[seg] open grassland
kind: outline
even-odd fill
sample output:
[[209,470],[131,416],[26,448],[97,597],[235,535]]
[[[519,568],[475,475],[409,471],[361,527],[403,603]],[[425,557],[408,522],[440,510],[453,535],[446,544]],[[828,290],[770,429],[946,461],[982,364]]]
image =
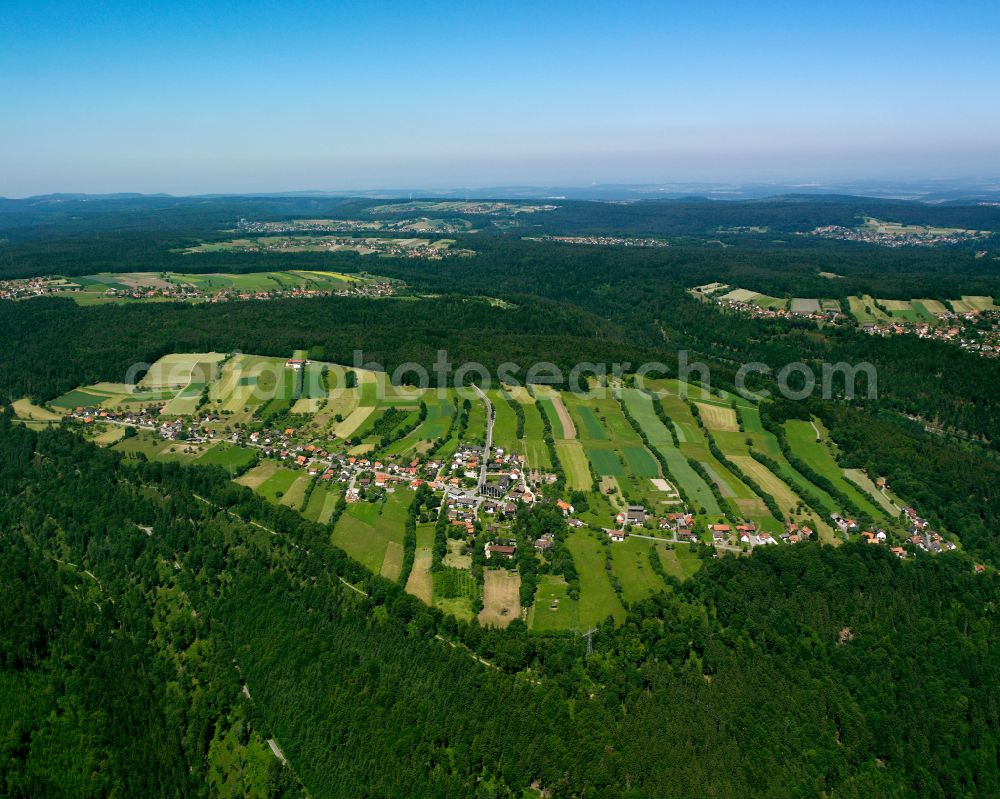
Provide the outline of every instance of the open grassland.
[[486,428],[486,418],[485,405],[482,400],[477,397],[471,400],[471,404],[465,438],[469,441],[476,442],[481,444],[485,442]]
[[859,487],[881,507],[887,516],[896,518],[902,511],[902,507],[886,492],[881,491],[865,472],[860,469],[844,469],[843,472],[845,477]]
[[373,415],[376,410],[374,406],[369,406],[361,405],[356,408],[340,423],[335,426],[334,433],[338,438],[345,439],[352,438],[359,429],[368,422],[369,418]]
[[332,534],[332,543],[366,566],[372,572],[378,574],[383,573],[383,564],[389,559],[388,569],[395,568],[395,574],[399,575],[399,567],[392,566],[396,560],[396,549],[389,553],[389,543],[393,542],[399,547],[398,560],[401,566],[404,528],[409,496],[400,491],[387,495],[384,503],[357,502],[350,505],[340,518]]
[[269,500],[276,503],[280,502],[302,473],[297,471],[279,467],[276,471],[263,482],[256,490],[256,491]]
[[738,302],[750,302],[760,296],[760,293],[750,290],[738,288],[731,290],[725,294],[721,295],[720,299]]
[[479,595],[479,585],[467,570],[448,567],[432,573],[433,583],[433,605],[446,613],[451,614],[462,620],[471,621],[473,617],[472,603]]
[[612,450],[587,446],[583,448],[598,475],[607,475],[619,477],[625,475],[625,469],[617,454]]
[[739,427],[735,411],[731,407],[701,402],[696,403],[701,420],[711,430],[738,431]]
[[663,543],[657,542],[657,550],[666,573],[682,582],[692,576],[701,568],[702,562],[695,551],[691,549],[690,545],[680,545],[668,549]]
[[325,481],[318,479],[316,485],[309,497],[309,501],[302,512],[304,516],[314,522],[325,523],[332,513],[339,495],[339,491],[333,488]]
[[108,426],[97,434],[93,439],[94,443],[100,446],[110,446],[122,440],[124,436],[124,428],[120,426],[115,425],[113,426]]
[[951,300],[950,303],[956,313],[977,312],[989,310],[991,311],[999,309],[994,303],[992,297],[986,296],[976,296],[964,295],[958,300]]
[[638,477],[645,478],[657,478],[660,472],[659,466],[656,461],[644,447],[639,446],[623,447],[623,451],[625,458],[625,462],[629,470]]
[[391,581],[397,581],[400,575],[405,551],[402,544],[393,540],[387,541],[385,553],[380,571],[381,576]]
[[253,462],[256,456],[254,450],[224,442],[219,442],[203,453],[196,461],[199,465],[218,465],[228,472],[238,471]]
[[928,312],[935,315],[946,313],[947,309],[945,305],[938,300],[923,298],[913,301],[915,305],[919,303]]
[[[686,457],[674,444],[671,435],[653,409],[654,400],[644,393],[634,390],[625,390],[622,395],[623,402],[647,436],[652,446],[662,454],[667,463],[669,474],[663,476],[673,484],[679,486],[694,504],[696,510],[703,508],[708,515],[714,518],[723,514],[710,488],[701,477],[689,464]],[[679,407],[686,410],[686,406],[681,403]],[[663,402],[660,398],[655,402]]]
[[513,619],[520,618],[521,611],[519,597],[521,579],[516,570],[510,571],[503,569],[486,569],[484,573],[483,608],[478,617],[481,626],[507,627]]
[[[845,478],[842,470],[831,451],[829,439],[819,422],[811,423],[798,420],[790,420],[785,423],[786,436],[792,452],[849,497],[859,508],[876,520],[883,520],[885,515],[881,507],[877,505],[860,489],[853,483]],[[821,440],[817,443],[817,429]]]
[[528,619],[529,629],[536,632],[578,630],[580,626],[578,610],[579,602],[569,597],[567,583],[561,575],[541,575],[533,604]]
[[[575,438],[575,428],[570,424],[573,435],[568,435],[567,430],[554,405],[552,398],[547,396],[538,396],[536,399],[536,406],[547,418],[551,427],[553,438],[559,440],[563,440]],[[560,402],[560,407],[564,407]]]
[[882,324],[886,324],[891,322],[891,318],[883,312],[877,307],[877,300],[873,297],[869,295],[863,295],[861,296],[852,296],[848,298],[850,309],[852,314],[859,323],[863,324],[867,323]]
[[578,606],[579,625],[585,628],[602,623],[610,614],[619,624],[624,618],[625,612],[610,582],[605,565],[605,551],[603,545],[589,532],[577,530],[568,535],[567,544],[573,557],[580,581],[580,598]]
[[819,312],[821,309],[820,300],[813,298],[792,298],[790,305],[790,309],[792,313],[803,314],[811,314]]
[[507,400],[499,390],[494,389],[487,392],[495,412],[494,418],[493,439],[494,445],[509,453],[523,453],[523,448],[516,435],[517,427],[517,419]]
[[224,353],[208,352],[204,353],[180,353],[163,356],[152,365],[139,383],[140,387],[149,389],[182,388],[193,382],[207,382],[214,377],[216,365],[227,357]]
[[570,488],[581,490],[589,490],[592,482],[583,446],[578,440],[560,440],[555,443],[557,454],[566,476],[567,482]]
[[406,585],[406,591],[419,598],[430,606],[433,601],[433,578],[430,571],[432,564],[432,550],[434,539],[434,523],[425,523],[417,525],[416,536],[416,546],[413,566]]
[[35,405],[27,398],[23,398],[13,401],[12,406],[15,416],[20,419],[42,421],[61,421],[62,415],[42,407]]
[[290,485],[279,499],[279,503],[296,510],[300,508],[305,498],[306,491],[309,485],[315,478],[305,473],[299,472]]
[[893,320],[902,322],[915,323],[922,320],[911,301],[905,300],[879,299],[879,303],[883,306]]
[[572,406],[574,415],[580,420],[579,431],[580,429],[579,437],[582,439],[602,441],[607,439],[608,437],[597,415],[592,407],[580,403]]
[[611,550],[614,573],[620,581],[624,597],[630,603],[642,600],[654,593],[665,589],[665,585],[650,563],[650,552],[656,542],[646,539],[629,537],[624,542],[613,544]]
[[523,441],[525,454],[529,468],[536,469],[544,471],[550,469],[552,465],[550,459],[548,449],[543,439],[544,431],[540,409],[533,401],[522,405],[525,416],[525,436]]
[[829,514],[821,507],[812,509],[780,475],[776,475],[763,464],[747,455],[729,455],[734,464],[759,485],[761,489],[771,495],[787,518],[801,524],[806,524],[816,531],[823,542],[832,543],[835,539],[834,531],[828,520]]
[[654,412],[653,401],[648,395],[636,389],[625,389],[621,391],[622,400],[630,414],[637,422],[646,435],[651,445],[657,445],[673,442],[669,432]]

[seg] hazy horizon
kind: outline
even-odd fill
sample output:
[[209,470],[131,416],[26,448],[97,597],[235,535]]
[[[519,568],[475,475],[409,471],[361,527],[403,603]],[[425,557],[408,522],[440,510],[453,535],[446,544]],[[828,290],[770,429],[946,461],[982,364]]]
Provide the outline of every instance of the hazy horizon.
[[1000,175],[1000,49],[994,45],[1000,10],[995,3],[924,4],[885,3],[876,8],[853,1],[821,9],[779,4],[700,3],[697,8],[631,2],[610,9],[565,3],[476,7],[447,3],[363,7],[308,3],[278,12],[266,4],[176,3],[160,11],[122,3],[17,3],[0,33],[0,91],[10,123],[0,130],[0,196],[17,197],[50,193],[260,193],[301,190],[372,191],[412,186],[427,190],[485,186],[614,184],[887,181]]

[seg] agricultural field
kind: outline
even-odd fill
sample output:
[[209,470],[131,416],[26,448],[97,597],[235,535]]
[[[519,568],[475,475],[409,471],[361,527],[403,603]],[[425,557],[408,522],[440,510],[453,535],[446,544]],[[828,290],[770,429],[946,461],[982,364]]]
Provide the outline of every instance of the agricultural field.
[[433,587],[433,605],[443,611],[469,622],[473,617],[472,603],[480,594],[480,586],[466,568],[457,568],[447,567],[432,573]]
[[877,308],[877,300],[869,295],[863,295],[861,296],[852,296],[848,298],[851,313],[860,324],[870,323],[879,324],[887,324],[891,322],[891,318]]
[[[652,446],[660,452],[666,460],[669,470],[668,480],[679,487],[687,496],[697,510],[704,509],[711,519],[722,518],[722,510],[710,488],[704,480],[689,464],[686,457],[674,443],[670,433],[654,411],[653,402],[662,403],[662,399],[653,400],[646,394],[633,390],[622,390],[623,401],[631,414],[646,434]],[[693,437],[693,429],[688,433]],[[681,404],[681,408],[687,408]]]
[[682,582],[692,576],[701,568],[702,562],[695,552],[687,545],[672,547],[668,549],[663,543],[657,543],[657,551],[666,573]]
[[152,365],[138,384],[140,388],[155,390],[184,388],[193,382],[207,383],[217,375],[217,364],[228,357],[225,353],[208,352],[206,353],[188,353],[163,356]]
[[303,512],[304,517],[321,524],[327,524],[332,516],[341,492],[335,487],[327,485],[320,481],[316,485]]
[[544,431],[540,408],[532,401],[522,404],[525,416],[525,436],[523,440],[524,452],[529,468],[544,471],[552,467],[548,449],[543,439]]
[[713,403],[698,402],[694,403],[698,409],[699,415],[707,428],[714,431],[738,431],[739,427],[735,411],[731,406]]
[[547,417],[552,429],[553,439],[576,439],[575,426],[570,418],[562,401],[558,396],[548,395],[536,391],[536,405]]
[[657,542],[641,538],[629,537],[624,542],[613,544],[611,548],[613,571],[620,582],[625,599],[630,603],[646,599],[652,594],[665,589],[665,585],[660,577],[653,569],[650,559],[650,553]]
[[359,502],[351,504],[341,516],[332,534],[332,543],[366,566],[370,571],[394,579],[398,576],[402,565],[403,535],[406,516],[409,503],[412,499],[412,492],[397,492],[387,495],[384,502]]
[[820,300],[813,298],[792,298],[790,305],[790,312],[797,314],[811,314],[819,312],[821,308]]
[[892,496],[891,492],[880,490],[867,474],[862,469],[844,469],[843,472],[845,477],[859,487],[879,505],[888,516],[896,516],[903,511],[902,505]]
[[28,398],[23,398],[13,402],[12,407],[16,418],[24,420],[51,422],[57,422],[63,418],[62,415],[46,408],[33,404]]
[[582,444],[578,441],[570,441],[562,440],[555,443],[557,455],[565,473],[568,485],[573,489],[584,490],[589,490],[592,484],[591,477],[587,463],[587,459]]
[[915,309],[911,301],[903,300],[879,299],[878,301],[893,320],[914,324],[922,320]]
[[533,604],[529,612],[528,619],[529,630],[540,632],[553,631],[580,630],[579,611],[579,602],[569,597],[567,583],[561,575],[541,575]]
[[[506,451],[526,454],[530,471],[549,468],[542,421],[545,413],[556,435],[555,448],[566,477],[566,490],[584,493],[577,516],[586,526],[609,527],[627,504],[640,503],[654,520],[686,506],[696,514],[696,530],[706,542],[708,523],[750,521],[777,535],[785,520],[814,528],[825,542],[840,544],[828,517],[843,510],[839,501],[801,474],[785,458],[775,436],[763,428],[757,405],[740,396],[667,379],[645,382],[649,391],[617,387],[608,395],[567,393],[536,386],[536,396],[513,386],[508,395],[525,413],[525,436],[517,439],[517,416],[499,388],[489,394],[496,410],[494,443]],[[347,368],[317,361],[292,370],[284,358],[192,352],[168,356],[151,367],[136,394],[125,384],[100,383],[70,391],[48,409],[20,401],[16,406],[25,423],[50,424],[77,407],[136,407],[135,397],[157,397],[167,419],[192,411],[204,399],[204,408],[222,416],[208,440],[169,440],[147,425],[126,440],[123,426],[109,425],[93,413],[88,437],[121,452],[159,460],[220,466],[267,500],[300,512],[309,519],[327,525],[346,486],[335,478],[343,469],[372,469],[339,461],[327,481],[295,464],[293,458],[270,457],[246,443],[232,444],[228,425],[258,425],[261,414],[278,413],[282,435],[348,455],[373,454],[372,460],[407,465],[446,435],[464,395],[390,386],[386,374],[354,369],[358,387],[343,389]],[[566,530],[567,541],[580,577],[580,598],[570,600],[559,580],[546,575],[526,616],[531,630],[587,628],[609,615],[622,618],[622,600],[632,603],[665,587],[648,559],[654,552],[667,573],[683,580],[701,565],[685,545],[674,548],[636,536],[614,545],[587,529]],[[486,583],[473,575],[471,554],[464,541],[450,540],[442,569],[430,573],[433,522],[419,524],[418,546],[406,590],[445,611],[470,620],[478,597],[484,598],[480,623],[503,626],[522,614],[513,574],[494,569]],[[377,500],[350,501],[331,533],[333,542],[374,572],[396,580],[402,567],[404,523],[412,493],[392,484]],[[822,425],[790,420],[785,428],[794,457],[807,463],[875,521],[890,526],[898,516],[897,499],[876,489],[863,472],[844,471]],[[473,444],[485,434],[485,404],[472,398],[464,441]],[[461,441],[453,435],[436,451],[435,459],[447,463]],[[778,507],[773,516],[756,490],[773,498]],[[768,456],[767,466],[751,457],[751,452]],[[490,526],[497,518],[483,515],[479,521]],[[427,408],[425,420],[418,419],[421,401]],[[544,482],[533,488],[545,497]],[[317,410],[300,404],[315,401]]]
[[797,420],[790,420],[785,423],[785,429],[789,445],[793,453],[850,498],[857,506],[877,521],[885,521],[886,515],[882,507],[876,503],[856,485],[845,477],[830,448],[829,438],[818,421],[813,423]]
[[199,465],[218,465],[230,473],[242,470],[255,460],[256,454],[250,449],[221,441],[205,451],[195,462]]
[[483,601],[484,606],[478,617],[481,626],[507,627],[513,619],[520,618],[521,612],[519,594],[521,582],[520,577],[516,570],[496,569],[485,569],[484,574]]
[[432,565],[432,550],[434,538],[434,524],[418,524],[416,534],[416,546],[413,566],[406,585],[406,591],[422,600],[429,605],[433,603],[433,577],[430,570]]
[[611,584],[605,565],[606,556],[604,546],[592,533],[576,530],[568,535],[567,544],[572,555],[580,580],[580,598],[578,604],[578,621],[581,627],[587,628],[602,623],[610,614],[618,623],[624,619],[625,612]]
[[764,308],[778,310],[786,308],[788,304],[788,300],[781,298],[771,296],[758,292],[746,289],[739,288],[735,288],[724,294],[716,294],[715,299],[727,301],[752,304]]
[[998,310],[998,306],[995,305],[992,297],[984,296],[974,296],[964,295],[958,300],[951,300],[950,303],[956,313],[991,311]]

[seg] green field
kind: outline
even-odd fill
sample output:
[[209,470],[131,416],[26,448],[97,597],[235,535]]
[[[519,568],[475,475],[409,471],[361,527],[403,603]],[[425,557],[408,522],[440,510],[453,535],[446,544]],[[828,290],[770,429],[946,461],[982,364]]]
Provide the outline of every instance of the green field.
[[621,476],[625,476],[625,468],[615,452],[611,450],[597,448],[584,445],[584,450],[588,458],[593,465],[598,475]]
[[867,513],[875,520],[885,520],[885,514],[881,507],[877,506],[862,490],[846,478],[829,447],[829,439],[819,422],[815,423],[820,432],[822,440],[817,443],[816,430],[811,423],[797,420],[790,420],[785,423],[785,429],[789,445],[793,453],[824,477],[846,495],[863,511]]
[[691,549],[690,545],[679,545],[669,549],[663,543],[658,543],[657,548],[662,564],[666,573],[682,582],[695,574],[702,567],[702,560],[698,557],[696,552]]
[[265,480],[257,490],[261,495],[274,502],[278,502],[283,499],[285,495],[296,481],[303,474],[299,471],[281,468]]
[[549,456],[548,449],[543,439],[544,430],[540,411],[535,402],[522,404],[525,416],[525,435],[523,442],[529,468],[543,470],[550,469],[552,465]]
[[[331,541],[376,574],[383,573],[383,565],[388,557],[391,563],[395,560],[394,552],[390,550],[390,542],[402,549],[405,520],[409,503],[412,499],[412,492],[397,492],[386,496],[384,503],[359,502],[351,504],[341,516],[332,534]],[[400,572],[397,566],[396,575]]]
[[578,421],[577,427],[578,437],[582,439],[601,440],[607,440],[607,435],[593,408],[585,405],[574,405],[572,411]]
[[659,476],[659,467],[656,461],[644,447],[625,447],[623,451],[628,468],[638,477],[653,478]]
[[239,470],[252,463],[256,456],[253,450],[224,442],[216,444],[195,460],[198,465],[217,465],[230,472]]
[[505,452],[523,453],[522,442],[516,438],[517,424],[517,419],[507,400],[499,390],[494,389],[487,392],[494,409],[493,442],[495,446],[503,448]]
[[578,605],[578,617],[580,626],[585,628],[601,623],[611,614],[619,624],[624,618],[626,613],[612,587],[605,566],[605,552],[602,544],[592,533],[577,530],[568,535],[567,544],[573,557],[580,581],[580,597]]
[[711,518],[722,516],[722,510],[710,488],[698,473],[693,470],[684,454],[675,446],[668,430],[653,410],[653,400],[647,395],[639,391],[625,390],[622,394],[622,398],[631,415],[635,418],[653,446],[665,457],[669,470],[669,475],[664,475],[669,481],[679,486],[697,508],[703,508]]
[[530,630],[539,632],[552,631],[579,630],[580,626],[578,611],[579,602],[570,598],[567,593],[568,587],[562,575],[541,575],[534,603],[529,613],[528,620]]
[[303,512],[304,517],[325,525],[331,517],[340,494],[339,490],[321,480],[316,485]]
[[629,536],[624,542],[612,544],[612,555],[613,569],[621,584],[624,597],[630,603],[642,600],[654,593],[665,589],[665,585],[650,563],[650,552],[656,542]]
[[560,440],[555,442],[556,451],[566,476],[567,482],[570,488],[582,490],[589,490],[592,485],[592,481],[583,447],[579,441],[573,440]]

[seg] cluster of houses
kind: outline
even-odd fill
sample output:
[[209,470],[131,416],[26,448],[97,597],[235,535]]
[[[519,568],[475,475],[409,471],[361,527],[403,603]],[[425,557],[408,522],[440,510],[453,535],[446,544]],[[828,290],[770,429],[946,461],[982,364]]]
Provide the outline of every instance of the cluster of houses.
[[433,221],[423,218],[414,218],[390,220],[321,219],[315,220],[265,221],[251,221],[241,218],[237,224],[237,231],[257,234],[306,233],[379,231],[393,231],[449,233],[465,232],[467,228],[463,225],[437,220]]
[[908,522],[909,542],[916,548],[933,553],[955,550],[957,546],[954,542],[943,539],[939,533],[931,529],[928,521],[920,517],[915,509],[908,507],[903,510]]
[[914,230],[883,230],[876,227],[868,228],[850,228],[838,225],[828,225],[815,228],[807,234],[816,237],[845,241],[861,242],[891,248],[914,246],[952,245],[968,241],[980,237],[976,231],[953,231],[945,234],[934,231]]
[[65,280],[51,277],[34,277],[32,278],[0,281],[0,299],[15,300],[61,293],[70,290],[81,291],[80,286],[68,285]]
[[[884,337],[900,335],[913,335],[919,338],[953,343],[961,349],[979,354],[983,357],[1000,357],[1000,311],[988,310],[970,310],[959,312],[947,310],[937,314],[937,323],[925,321],[911,322],[896,317],[879,322],[863,321],[859,328],[870,335]],[[719,306],[749,317],[761,319],[810,319],[821,324],[836,325],[854,322],[853,318],[842,312],[836,300],[791,300],[791,308],[784,305],[771,307],[759,304],[752,299],[739,299],[717,294],[722,290],[729,287],[724,284],[709,284],[689,290],[694,296],[715,302]],[[984,325],[984,320],[993,324]]]
[[[884,337],[899,335],[914,335],[919,338],[940,341],[955,344],[961,349],[978,354],[982,357],[1000,358],[1000,312],[992,311],[969,311],[957,314],[950,311],[937,315],[941,325],[932,325],[926,322],[914,324],[897,321],[879,324],[871,322],[864,323],[861,328],[870,335]],[[987,327],[981,325],[982,320],[990,320],[994,323]]]
[[[360,280],[344,284],[335,289],[317,289],[304,286],[251,291],[234,288],[207,289],[193,286],[169,283],[150,274],[155,283],[150,285],[106,286],[102,294],[108,298],[138,300],[205,301],[219,303],[256,300],[295,299],[336,296],[355,296],[378,297],[393,296],[401,284],[385,280],[375,281]],[[101,285],[82,286],[62,278],[49,276],[28,279],[0,281],[0,299],[22,299],[41,296],[100,291]]]
[[527,237],[527,240],[540,241],[552,241],[571,244],[598,246],[614,246],[648,248],[665,248],[670,246],[668,242],[661,239],[651,238],[622,237],[612,236],[560,236],[546,235],[535,237]]

